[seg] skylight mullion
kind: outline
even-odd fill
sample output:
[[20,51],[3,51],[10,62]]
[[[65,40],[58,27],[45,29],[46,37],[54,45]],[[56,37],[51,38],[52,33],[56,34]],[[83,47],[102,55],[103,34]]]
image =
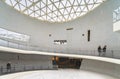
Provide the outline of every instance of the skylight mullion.
[[[79,7],[76,8],[76,13],[79,12],[77,11]],[[77,1],[78,5],[76,5],[79,6],[80,5],[78,1],[78,0]],[[75,7],[76,7],[76,6],[75,6]]]
[[[66,7],[62,2],[61,0],[61,2],[63,6],[64,12],[63,10],[62,16],[66,15],[65,14],[64,15]],[[65,20],[67,19],[65,18],[64,16]],[[65,4],[66,4],[66,3],[65,2]]]
[[68,2],[67,0],[65,5],[66,9],[66,10],[69,16],[67,18],[65,19],[68,19],[70,15],[69,14],[69,11],[67,10],[67,6],[66,8]]
[[34,13],[33,12],[33,10],[30,14],[29,12],[29,16]]
[[13,6],[14,6],[11,0],[10,1],[10,2],[13,8]]
[[[45,13],[41,8],[41,10],[44,14],[44,15],[39,14],[41,15],[37,17],[45,16]],[[50,17],[49,14],[48,16]]]
[[[44,8],[41,8],[41,10],[45,13],[42,9]],[[48,6],[49,10],[53,11],[49,8]],[[54,12],[53,13],[57,16]],[[37,6],[36,6],[36,7],[40,8]],[[48,15],[50,13],[49,11]]]
[[47,19],[47,14],[48,16],[47,10],[47,5],[48,7],[47,3],[48,5],[48,0],[46,0],[46,21]]
[[[26,8],[27,8],[27,1],[25,0]],[[29,14],[28,10],[27,10],[27,14]],[[23,12],[25,10],[24,8]]]
[[[22,12],[25,12],[27,9],[31,8],[33,6],[36,4],[41,1],[39,0],[35,2],[32,2],[32,4],[26,8],[25,10],[22,11]],[[31,2],[31,1],[30,2]]]
[[21,12],[21,8],[20,1],[16,1],[18,6]]
[[[93,1],[87,0],[12,0],[6,1],[8,0],[4,1],[7,3],[8,1],[8,4],[19,11],[20,11],[32,17],[39,18],[37,19],[45,20],[49,21],[50,18],[51,22],[61,22],[71,20],[77,17],[85,14],[89,12],[88,11],[92,10],[100,4],[106,0],[103,1],[103,0],[96,1],[98,0],[91,0]],[[36,4],[40,4],[40,6],[38,5]]]
[[17,3],[15,4],[14,5],[13,7],[15,7],[19,2],[15,0],[13,0]]
[[[59,0],[59,5],[58,5],[59,10],[61,9],[59,7],[60,7],[60,3],[61,3]],[[61,18],[58,19],[63,20]],[[62,15],[61,14],[61,16],[62,16]]]
[[69,14],[69,16],[68,19],[69,17],[72,18],[70,14],[71,14],[72,9],[72,5],[70,1],[68,0],[68,2],[69,2],[71,6],[70,5],[71,8]]
[[[53,13],[57,16],[58,15],[54,13],[53,8],[53,4],[52,6],[52,11],[49,7],[48,6],[49,10],[51,10],[52,12]],[[43,1],[42,3],[44,3],[46,5]],[[43,9],[43,8],[44,7],[40,8]],[[52,14],[52,16],[53,16],[53,15]]]
[[86,7],[89,12],[88,3],[85,1],[87,0],[84,0],[85,4]]
[[33,10],[34,16],[35,18],[35,6],[33,6]]
[[[74,9],[74,5],[72,5],[72,7],[74,11],[74,16],[75,14],[77,18],[76,10]],[[74,0],[73,4],[75,4],[75,0]]]
[[[57,9],[56,5],[50,0],[54,7]],[[58,10],[63,17],[65,20],[65,18],[62,13]]]

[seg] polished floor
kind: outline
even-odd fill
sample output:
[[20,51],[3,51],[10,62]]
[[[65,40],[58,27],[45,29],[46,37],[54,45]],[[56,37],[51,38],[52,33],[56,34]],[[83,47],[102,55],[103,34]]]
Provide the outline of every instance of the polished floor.
[[0,76],[0,79],[117,79],[119,78],[114,78],[114,77],[98,73],[86,71],[81,70],[67,69],[63,70],[62,69],[58,70],[44,70],[34,71],[22,72],[6,75]]

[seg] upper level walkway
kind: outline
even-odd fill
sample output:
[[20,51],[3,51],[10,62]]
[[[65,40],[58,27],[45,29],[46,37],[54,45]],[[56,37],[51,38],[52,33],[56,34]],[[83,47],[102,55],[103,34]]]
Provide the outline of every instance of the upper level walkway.
[[32,54],[41,55],[54,56],[60,56],[65,57],[78,58],[89,59],[103,61],[112,63],[116,64],[120,64],[120,59],[111,58],[98,56],[87,55],[83,55],[76,53],[62,53],[50,52],[46,52],[36,51],[24,50],[12,48],[0,46],[0,51],[5,52],[15,53],[24,54]]
[[[64,52],[62,51],[59,52],[46,50],[40,50],[40,49],[36,47],[32,47],[32,46],[30,47],[26,45],[27,46],[25,50],[25,48],[21,48],[20,45],[21,44],[19,44],[13,45],[15,46],[10,45],[10,43],[9,41],[5,47],[5,45],[1,45],[0,43],[0,52],[9,53],[27,54],[30,55],[36,54],[37,55],[52,56],[59,56],[64,57],[77,58],[88,59],[88,60],[84,60],[83,64],[82,62],[83,71],[84,69],[87,70],[84,68],[88,68],[89,71],[89,68],[93,68],[91,70],[99,69],[95,71],[99,71],[98,72],[104,69],[107,74],[109,71],[106,71],[106,69],[111,71],[112,72],[109,72],[113,74],[114,71],[117,76],[119,73],[120,60],[119,51],[115,50],[107,50],[105,54],[103,52],[103,55],[99,56],[98,51],[96,50],[92,50],[86,51],[88,50],[71,51]],[[36,69],[32,66],[24,66],[19,68],[22,68],[22,71],[31,70],[40,70],[42,69],[43,71],[43,68],[40,67],[39,69],[39,67]],[[10,79],[10,77],[6,76],[5,74],[5,76],[0,78],[1,79],[7,79],[7,77]],[[13,67],[13,70],[17,71],[16,70],[14,70],[18,68]],[[98,63],[102,61],[106,63]],[[11,77],[13,79],[12,77],[14,77],[17,75],[15,74],[16,75]],[[17,47],[16,45],[17,45],[19,46]],[[91,61],[88,61],[89,59]],[[96,62],[93,61],[95,60]],[[102,72],[104,72],[103,70]],[[15,77],[14,79],[16,79]],[[110,79],[109,77],[108,79]]]
[[120,50],[107,50],[104,54],[102,51],[100,57],[99,54],[97,50],[74,50],[60,51],[60,50],[58,51],[54,50],[40,49],[40,47],[27,45],[23,44],[13,43],[13,42],[1,39],[0,40],[4,41],[2,42],[0,42],[0,51],[7,52],[15,53],[28,54],[35,54],[44,55],[55,56],[70,57],[78,58],[89,59],[99,60],[113,63],[120,64]]

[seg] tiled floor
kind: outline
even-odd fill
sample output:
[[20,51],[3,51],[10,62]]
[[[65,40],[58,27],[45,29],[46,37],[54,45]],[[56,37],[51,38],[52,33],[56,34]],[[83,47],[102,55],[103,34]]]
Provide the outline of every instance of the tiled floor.
[[0,76],[0,79],[118,79],[120,78],[115,78],[111,76],[106,75],[98,73],[86,71],[81,70],[67,69],[64,70],[62,69],[58,70],[45,70],[33,71],[23,72],[12,74]]

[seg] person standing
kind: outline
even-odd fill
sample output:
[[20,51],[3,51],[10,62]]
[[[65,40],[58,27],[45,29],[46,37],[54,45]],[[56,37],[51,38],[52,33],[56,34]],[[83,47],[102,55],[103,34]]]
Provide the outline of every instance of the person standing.
[[99,57],[101,54],[101,46],[99,46],[98,49]]
[[8,62],[6,66],[7,68],[7,72],[11,72],[11,64],[9,63]]
[[105,56],[106,52],[106,46],[107,48],[106,44],[103,48],[103,56]]

